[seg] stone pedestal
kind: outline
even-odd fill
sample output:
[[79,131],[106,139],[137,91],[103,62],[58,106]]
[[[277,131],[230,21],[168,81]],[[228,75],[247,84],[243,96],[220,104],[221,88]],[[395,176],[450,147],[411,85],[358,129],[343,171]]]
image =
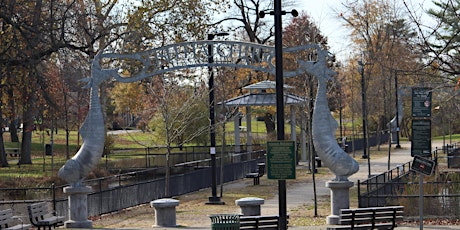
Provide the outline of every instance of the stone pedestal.
[[176,209],[175,207],[179,205],[179,201],[174,199],[164,198],[166,199],[161,199],[155,200],[150,202],[151,207],[153,207],[155,211],[155,223],[154,228],[155,226],[168,227],[176,227]]
[[326,222],[327,224],[334,225],[338,224],[339,220],[340,209],[348,209],[349,207],[349,188],[351,188],[354,184],[353,182],[349,181],[327,181],[325,186],[331,190],[330,195],[331,193],[331,213],[332,214],[327,217]]
[[255,197],[245,197],[247,198],[242,198],[235,201],[236,205],[240,206],[241,214],[244,216],[260,216],[261,214],[261,205],[264,204],[264,199]]
[[68,212],[69,220],[64,223],[66,228],[92,228],[92,221],[88,219],[87,198],[87,194],[91,192],[92,188],[88,186],[82,186],[69,186],[64,188],[63,191],[66,194],[68,194]]

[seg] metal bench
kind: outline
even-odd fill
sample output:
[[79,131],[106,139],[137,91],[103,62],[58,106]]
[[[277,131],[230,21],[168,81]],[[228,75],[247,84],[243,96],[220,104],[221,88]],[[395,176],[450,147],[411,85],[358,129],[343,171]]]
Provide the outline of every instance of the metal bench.
[[27,207],[31,224],[36,227],[40,230],[42,226],[44,230],[47,226],[50,230],[53,226],[55,228],[62,225],[65,218],[64,216],[57,216],[54,212],[49,209],[47,202],[38,202],[40,203],[36,203],[28,205]]
[[346,209],[341,209],[339,220],[339,225],[334,225],[328,228],[328,230],[337,229],[393,229],[397,226],[397,222],[403,220],[404,206],[389,206],[385,207],[372,207],[368,208]]
[[32,226],[29,224],[24,224],[23,221],[20,216],[14,216],[13,214],[13,210],[11,209],[7,209],[5,210],[0,210],[0,229],[13,230],[17,230],[28,229]]
[[258,168],[256,172],[252,172],[245,175],[245,178],[253,178],[253,183],[254,185],[258,185],[260,184],[260,180],[259,178],[263,176],[265,173],[265,163],[259,163],[257,164]]
[[270,216],[241,216],[240,219],[240,229],[248,229],[267,230],[278,230],[279,228],[279,216],[277,215],[274,215]]

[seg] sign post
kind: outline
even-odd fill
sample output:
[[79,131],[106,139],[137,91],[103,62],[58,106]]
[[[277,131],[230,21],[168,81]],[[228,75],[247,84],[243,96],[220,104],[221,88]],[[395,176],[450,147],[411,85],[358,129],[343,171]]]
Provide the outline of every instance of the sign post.
[[412,161],[411,169],[419,173],[419,214],[420,230],[423,230],[423,213],[424,203],[423,196],[424,198],[423,179],[424,175],[431,175],[435,167],[435,162],[431,160],[416,155],[414,158],[413,163]]

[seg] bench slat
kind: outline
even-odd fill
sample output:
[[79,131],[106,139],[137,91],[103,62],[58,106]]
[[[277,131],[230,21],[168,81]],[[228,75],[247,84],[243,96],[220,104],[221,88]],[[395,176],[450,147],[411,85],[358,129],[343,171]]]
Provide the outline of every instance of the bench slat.
[[[376,212],[375,215],[372,213],[366,213],[356,214],[353,216],[352,214],[348,215],[341,215],[341,219],[352,219],[354,216],[354,219],[371,219],[375,217],[375,218],[386,217],[393,217],[393,212],[389,213],[391,212],[380,213]],[[396,211],[395,216],[402,216],[403,214],[403,212],[397,212]]]
[[359,213],[364,213],[371,212],[374,210],[380,212],[391,212],[394,210],[402,211],[404,210],[404,206],[389,206],[385,207],[376,207],[366,208],[348,209],[341,209],[341,214],[352,213],[352,212]]
[[[340,220],[340,224],[345,225],[350,225],[351,223],[358,224],[370,223],[372,222],[372,218],[358,219],[360,218],[352,220],[353,219],[347,219],[343,220],[343,219]],[[393,217],[381,217],[374,219],[375,223],[383,223],[388,222],[392,223],[393,219]],[[397,216],[395,219],[395,221],[401,221],[403,220],[403,216]]]

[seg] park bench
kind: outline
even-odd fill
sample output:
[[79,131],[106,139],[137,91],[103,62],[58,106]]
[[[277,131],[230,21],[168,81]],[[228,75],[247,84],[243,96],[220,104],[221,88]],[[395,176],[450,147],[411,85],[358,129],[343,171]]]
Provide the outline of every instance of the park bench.
[[385,207],[371,207],[367,208],[347,209],[341,209],[339,219],[339,225],[334,225],[328,228],[328,230],[337,229],[393,229],[397,226],[397,222],[403,220],[404,206],[389,206]]
[[24,224],[20,216],[14,216],[13,214],[13,210],[11,209],[6,209],[4,210],[0,210],[0,229],[13,230],[17,230],[28,229],[32,226],[29,224]]
[[29,217],[31,224],[40,229],[41,227],[51,229],[51,226],[55,228],[62,225],[65,218],[64,216],[57,216],[53,211],[49,209],[47,202],[37,202],[39,203],[34,203],[27,206],[28,209]]
[[248,229],[267,230],[278,230],[279,228],[279,216],[277,215],[273,215],[269,216],[241,216],[240,219],[240,229]]
[[12,157],[19,157],[20,155],[20,153],[19,148],[5,148],[5,151],[8,156],[8,154]]
[[265,173],[265,163],[258,163],[257,165],[258,167],[256,172],[252,172],[245,175],[245,178],[253,178],[253,185],[258,185],[260,184],[260,180],[259,178],[263,176]]

